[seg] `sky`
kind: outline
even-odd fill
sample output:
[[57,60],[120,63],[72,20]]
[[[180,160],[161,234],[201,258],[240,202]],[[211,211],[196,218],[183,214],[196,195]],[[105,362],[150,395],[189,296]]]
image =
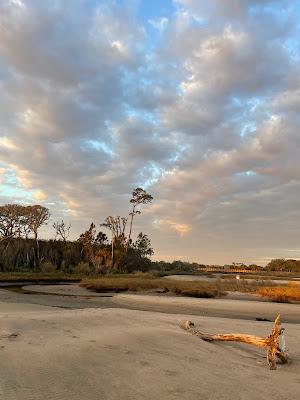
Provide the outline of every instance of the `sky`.
[[153,203],[144,207],[134,224],[134,235],[142,231],[150,236],[155,252],[154,259],[179,260],[211,264],[238,262],[265,264],[272,258],[300,258],[300,4],[299,0],[114,0],[0,0],[0,203],[40,204],[50,208],[51,220],[42,232],[45,237],[54,237],[53,222],[62,219],[72,224],[71,234],[74,240],[94,221],[98,227],[108,215],[128,215],[130,195],[133,189],[140,186],[153,195]]

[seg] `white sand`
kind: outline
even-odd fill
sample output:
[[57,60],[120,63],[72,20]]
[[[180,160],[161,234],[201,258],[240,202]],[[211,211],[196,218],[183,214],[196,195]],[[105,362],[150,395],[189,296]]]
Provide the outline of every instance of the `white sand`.
[[254,347],[235,343],[208,343],[189,335],[178,327],[180,321],[188,318],[196,321],[204,332],[226,332],[237,331],[265,336],[271,329],[272,323],[201,317],[188,317],[184,315],[173,315],[150,312],[118,309],[91,309],[67,311],[61,310],[28,312],[21,308],[21,312],[3,313],[6,304],[2,306],[0,317],[0,334],[19,332],[19,336],[14,339],[0,338],[0,400],[11,400],[161,400],[181,399],[190,400],[227,400],[270,399],[290,400],[299,399],[300,381],[300,324],[284,324],[287,330],[286,339],[292,361],[286,365],[280,365],[277,371],[269,371],[264,352]]
[[167,310],[165,309],[176,310],[184,310],[190,314],[199,314],[205,316],[209,316],[248,319],[255,319],[257,317],[264,317],[273,320],[280,313],[284,321],[293,322],[299,322],[300,318],[300,304],[277,303],[273,302],[238,300],[233,300],[225,298],[220,299],[216,298],[211,299],[169,296],[141,295],[121,294],[117,294],[111,300],[117,304],[121,304],[128,307],[143,306],[154,311]]

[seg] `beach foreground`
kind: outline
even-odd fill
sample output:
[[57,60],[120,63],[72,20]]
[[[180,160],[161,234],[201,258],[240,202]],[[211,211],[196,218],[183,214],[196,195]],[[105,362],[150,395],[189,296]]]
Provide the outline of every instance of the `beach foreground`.
[[285,324],[287,345],[291,359],[287,365],[279,365],[276,371],[269,371],[264,351],[257,348],[237,343],[208,343],[186,333],[178,326],[184,319],[192,319],[205,332],[239,332],[264,336],[271,331],[273,323],[236,319],[165,314],[154,312],[120,309],[98,309],[66,310],[37,306],[25,311],[19,303],[19,311],[8,303],[2,305],[0,320],[0,352],[0,398],[4,400],[39,400],[45,398],[52,400],[85,400],[184,399],[188,400],[223,399],[298,399],[300,388],[300,324]]

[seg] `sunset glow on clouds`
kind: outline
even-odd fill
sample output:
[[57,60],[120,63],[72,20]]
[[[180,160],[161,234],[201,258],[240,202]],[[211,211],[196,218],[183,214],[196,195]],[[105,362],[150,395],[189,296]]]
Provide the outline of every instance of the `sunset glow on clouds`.
[[[174,259],[178,258],[207,263],[222,263],[237,261],[264,263],[272,257],[300,257],[300,211],[299,207],[300,187],[300,83],[299,2],[290,0],[213,0],[205,2],[194,0],[137,1],[81,0],[74,1],[0,0],[0,173],[1,203],[13,202],[40,203],[50,208],[53,219],[63,218],[72,223],[73,237],[77,237],[93,221],[99,225],[107,215],[126,215],[131,190],[140,185],[153,195],[154,201],[137,220],[136,233],[142,230],[151,237],[157,258]],[[43,234],[52,236],[48,226]]]

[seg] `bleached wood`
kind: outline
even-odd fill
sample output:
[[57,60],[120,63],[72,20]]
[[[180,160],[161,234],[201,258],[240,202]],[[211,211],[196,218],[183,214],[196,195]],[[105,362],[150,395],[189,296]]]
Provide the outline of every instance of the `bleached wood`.
[[212,342],[213,341],[226,341],[239,342],[257,346],[259,347],[266,348],[267,352],[267,359],[271,370],[272,369],[276,369],[276,357],[279,358],[282,363],[287,363],[287,356],[284,351],[284,349],[281,349],[279,343],[279,336],[283,333],[284,329],[279,327],[280,323],[280,313],[275,320],[273,329],[271,334],[266,337],[261,337],[257,336],[238,333],[222,334],[215,334],[213,335],[204,333],[195,328],[195,324],[190,321],[185,321],[181,327],[193,335],[200,337],[203,340]]

